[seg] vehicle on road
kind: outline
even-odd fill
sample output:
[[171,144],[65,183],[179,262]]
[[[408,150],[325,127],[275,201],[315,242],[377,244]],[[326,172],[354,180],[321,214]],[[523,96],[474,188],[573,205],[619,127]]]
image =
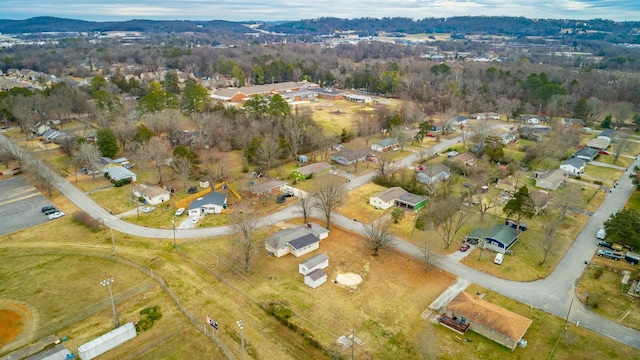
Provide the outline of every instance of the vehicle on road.
[[470,245],[468,244],[463,244],[459,249],[459,251],[464,252],[468,251],[470,249]]
[[154,208],[156,207],[145,207],[144,209],[143,207],[143,212],[146,213],[148,213],[156,209]]
[[497,253],[494,259],[494,264],[496,264],[501,265],[503,261],[504,257],[504,254],[500,253]]
[[175,216],[180,216],[185,212],[185,208],[184,208],[180,207],[182,208],[178,208],[175,213]]
[[617,261],[623,258],[623,254],[609,250],[598,250],[597,253],[598,256],[610,259]]
[[192,217],[190,220],[191,224],[195,224],[198,223],[199,219],[200,221],[200,217],[198,216],[194,216],[196,217]]
[[59,212],[55,212],[49,215],[49,219],[52,220],[60,218],[66,215],[64,212],[58,211]]

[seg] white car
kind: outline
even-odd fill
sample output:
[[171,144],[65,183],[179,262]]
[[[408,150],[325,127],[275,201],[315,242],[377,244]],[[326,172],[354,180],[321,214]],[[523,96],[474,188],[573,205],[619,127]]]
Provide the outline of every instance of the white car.
[[200,218],[199,216],[194,216],[196,217],[192,217],[190,220],[192,224],[194,224],[198,223],[198,222]]
[[175,213],[175,216],[180,216],[184,213],[185,209],[186,208],[178,208]]
[[51,220],[56,219],[62,217],[66,215],[64,212],[58,211],[59,212],[55,212],[49,215],[49,219]]
[[143,212],[146,213],[148,213],[156,209],[153,207],[145,207],[144,209],[143,207]]

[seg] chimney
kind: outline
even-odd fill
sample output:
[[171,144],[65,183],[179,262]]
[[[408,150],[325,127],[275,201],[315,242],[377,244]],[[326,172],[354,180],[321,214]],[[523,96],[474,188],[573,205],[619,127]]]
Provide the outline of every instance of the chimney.
[[310,230],[312,228],[312,224],[311,223],[307,223],[307,226]]

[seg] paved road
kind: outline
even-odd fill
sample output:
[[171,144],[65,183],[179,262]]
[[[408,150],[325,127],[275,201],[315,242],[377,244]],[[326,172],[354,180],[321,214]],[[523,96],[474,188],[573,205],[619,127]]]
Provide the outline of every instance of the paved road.
[[[580,233],[571,247],[552,274],[545,279],[529,282],[518,282],[501,279],[463,265],[452,259],[440,256],[434,260],[437,266],[485,288],[560,317],[565,318],[571,306],[570,320],[594,331],[640,350],[640,331],[634,330],[602,317],[591,311],[576,299],[574,286],[586,267],[585,260],[590,260],[596,249],[595,234],[610,215],[620,210],[634,189],[626,171],[619,181],[619,185],[610,193]],[[107,225],[120,232],[151,238],[172,238],[174,234],[173,230],[154,229],[127,223],[108,213],[91,199],[64,179],[60,178],[55,187],[77,206],[96,218],[107,220]],[[210,237],[234,232],[232,225],[212,228],[178,230],[175,236],[180,239],[191,238]],[[276,213],[268,215],[259,222],[259,227],[300,216],[293,205]],[[361,232],[363,224],[335,213],[331,219],[335,225]],[[417,246],[401,239],[396,239],[395,247],[400,251],[420,259],[423,253]],[[375,171],[349,181],[347,188],[351,190],[368,182],[375,176]],[[458,142],[457,138],[439,143],[422,153],[441,152]],[[398,166],[408,166],[415,162],[422,154],[417,152],[397,162]],[[640,163],[636,158],[630,168]],[[6,141],[5,137],[0,135],[0,142]]]

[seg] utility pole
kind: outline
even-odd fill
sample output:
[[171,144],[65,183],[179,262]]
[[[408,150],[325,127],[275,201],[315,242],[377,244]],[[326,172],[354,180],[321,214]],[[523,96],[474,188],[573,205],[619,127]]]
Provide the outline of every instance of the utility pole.
[[[117,253],[115,241],[113,230],[111,226],[109,226],[113,246],[114,256],[117,257]],[[112,221],[109,219],[105,218],[103,219],[104,223],[110,222],[109,223]]]
[[238,319],[237,324],[239,326],[241,333],[241,338],[242,356],[242,360],[245,360],[245,355],[244,336],[244,326],[242,321]]
[[354,360],[355,342],[355,331],[352,327],[351,332],[351,338],[352,342],[351,347],[351,360]]

